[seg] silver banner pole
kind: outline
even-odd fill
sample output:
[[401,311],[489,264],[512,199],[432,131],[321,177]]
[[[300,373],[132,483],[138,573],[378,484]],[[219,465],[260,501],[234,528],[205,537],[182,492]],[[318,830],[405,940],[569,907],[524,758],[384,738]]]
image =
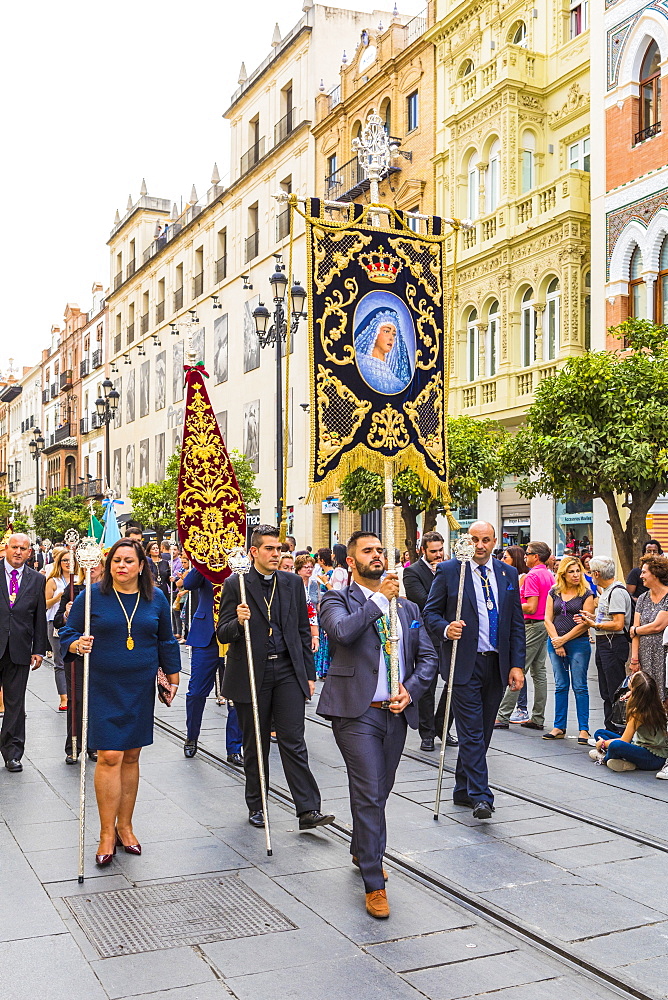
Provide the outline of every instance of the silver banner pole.
[[[82,732],[80,756],[80,801],[79,824],[79,860],[78,883],[84,883],[85,818],[86,774],[89,683],[89,668],[90,654],[86,653],[83,658]],[[91,570],[100,563],[101,555],[101,549],[97,542],[94,538],[84,538],[77,547],[77,556],[79,564],[85,571],[85,590],[84,637],[90,637],[91,587]]]
[[[244,623],[244,628],[252,706],[261,793],[267,855],[272,856],[270,829],[267,800],[267,795],[262,742],[260,727],[255,676],[249,623],[246,619]],[[241,603],[246,604],[245,575],[250,571],[251,561],[245,550],[241,546],[231,550],[228,555],[228,564],[231,570],[238,575],[239,582]]]
[[[452,644],[445,710],[441,740],[441,745],[434,812],[434,820],[438,821],[439,817],[447,733],[452,697],[458,640],[454,639]],[[466,570],[467,565],[471,560],[475,552],[475,547],[470,534],[462,534],[454,546],[454,555],[460,562],[460,576],[458,590],[456,612],[456,620],[460,621]]]

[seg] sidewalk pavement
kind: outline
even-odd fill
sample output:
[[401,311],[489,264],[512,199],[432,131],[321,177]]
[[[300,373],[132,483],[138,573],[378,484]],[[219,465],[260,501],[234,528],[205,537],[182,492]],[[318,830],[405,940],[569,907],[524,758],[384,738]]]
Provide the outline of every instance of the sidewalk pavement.
[[[86,882],[77,885],[78,768],[64,765],[64,717],[57,712],[53,675],[47,666],[31,675],[27,707],[28,736],[23,774],[0,774],[0,1000],[217,1000],[221,998],[291,1000],[348,1000],[353,994],[373,998],[452,1000],[484,994],[490,1000],[603,1000],[610,992],[413,881],[393,870],[387,889],[393,913],[388,921],[375,921],[365,913],[362,881],[339,837],[321,831],[299,835],[294,814],[275,804],[270,805],[274,857],[266,857],[263,832],[249,827],[240,778],[197,757],[187,762],[180,745],[156,731],[156,743],[143,752],[135,830],[145,849],[141,858],[119,853],[108,869],[95,869],[97,818],[91,779],[87,812]],[[525,919],[536,907],[554,909],[555,934],[564,912],[578,914],[584,931],[636,927],[635,962],[665,964],[668,911],[657,875],[651,901],[635,902],[631,890],[621,896],[602,885],[592,898],[591,866],[582,878],[551,860],[532,856],[522,844],[550,830],[555,841],[541,842],[542,854],[567,834],[570,844],[580,844],[576,826],[517,802],[499,803],[498,824],[476,824],[446,801],[441,822],[435,825],[427,810],[435,773],[418,763],[404,759],[388,812],[390,847],[505,905],[510,893],[519,889]],[[307,733],[313,769],[323,791],[323,808],[349,822],[345,768],[327,728],[308,724]],[[224,746],[224,711],[209,700],[201,742],[220,753]],[[228,906],[188,905],[193,882],[196,901],[201,893],[227,893]],[[172,707],[158,712],[176,726],[184,724],[183,694]],[[147,926],[168,949],[137,951]],[[277,751],[272,748],[271,781],[284,784]],[[601,950],[600,961],[613,963],[614,944]],[[128,933],[131,922],[139,921],[137,933]]]

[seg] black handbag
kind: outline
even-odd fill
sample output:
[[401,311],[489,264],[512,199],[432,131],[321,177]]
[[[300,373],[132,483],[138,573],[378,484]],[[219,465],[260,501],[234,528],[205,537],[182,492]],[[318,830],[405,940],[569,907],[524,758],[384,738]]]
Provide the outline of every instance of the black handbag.
[[628,675],[614,692],[612,709],[611,714],[611,721],[613,725],[623,731],[626,726],[626,699],[623,697],[629,693],[630,679]]

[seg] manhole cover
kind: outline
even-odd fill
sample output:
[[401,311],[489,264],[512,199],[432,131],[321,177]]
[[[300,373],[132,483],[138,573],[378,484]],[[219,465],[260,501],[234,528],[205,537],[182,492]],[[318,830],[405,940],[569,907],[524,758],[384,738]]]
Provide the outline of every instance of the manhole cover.
[[216,878],[177,882],[65,898],[66,903],[88,938],[103,958],[166,949],[178,946],[241,938],[294,929],[296,925],[249,887],[235,875]]

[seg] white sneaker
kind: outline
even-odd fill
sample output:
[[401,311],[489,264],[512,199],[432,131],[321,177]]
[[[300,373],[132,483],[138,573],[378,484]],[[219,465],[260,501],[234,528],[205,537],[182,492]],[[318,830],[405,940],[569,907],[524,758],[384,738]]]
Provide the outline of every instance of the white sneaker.
[[596,747],[597,743],[597,739],[593,737],[589,737],[587,741],[588,745],[592,747]]
[[612,758],[607,761],[607,767],[616,772],[632,771],[636,769],[636,765],[629,761],[617,758]]
[[663,767],[655,776],[656,778],[668,780],[668,759]]
[[511,715],[510,720],[509,718],[510,723],[523,723],[531,720],[528,711],[521,709],[516,708]]
[[599,765],[603,762],[605,756],[605,752],[597,749],[589,750],[589,758]]

